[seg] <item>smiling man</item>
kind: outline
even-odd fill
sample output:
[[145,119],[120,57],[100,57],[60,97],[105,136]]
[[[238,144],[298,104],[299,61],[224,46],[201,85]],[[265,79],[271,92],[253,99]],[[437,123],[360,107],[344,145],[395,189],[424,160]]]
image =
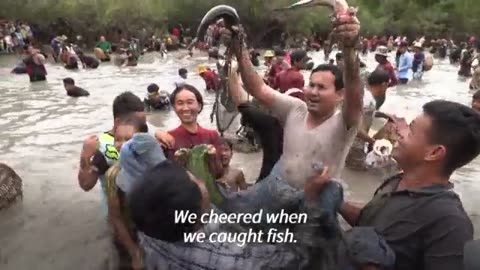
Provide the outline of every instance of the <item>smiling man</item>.
[[[359,63],[356,53],[355,47],[358,38],[359,24],[354,16],[351,21],[345,22],[336,28],[337,34],[341,41],[345,64],[344,75],[339,68],[333,65],[320,65],[312,71],[309,85],[304,89],[305,95],[305,102],[296,98],[281,94],[268,86],[256,72],[251,64],[247,50],[237,44],[235,51],[239,64],[240,73],[246,90],[272,112],[284,125],[284,135],[283,154],[273,171],[288,182],[293,187],[302,188],[304,183],[314,172],[313,165],[319,163],[329,167],[329,173],[334,177],[338,177],[344,165],[346,156],[356,134],[362,111],[363,90],[359,72]],[[343,101],[343,105],[340,111],[335,108]]]
[[453,172],[473,160],[480,152],[480,115],[473,109],[461,104],[440,100],[436,100],[423,105],[423,112],[408,126],[405,120],[394,118],[400,138],[392,153],[403,173],[386,180],[377,190],[373,198],[365,207],[361,208],[345,202],[340,211],[345,220],[353,226],[373,226],[379,234],[383,236],[396,254],[395,270],[440,270],[463,269],[463,251],[465,243],[473,238],[473,226],[457,194],[452,191],[453,185],[449,180]]

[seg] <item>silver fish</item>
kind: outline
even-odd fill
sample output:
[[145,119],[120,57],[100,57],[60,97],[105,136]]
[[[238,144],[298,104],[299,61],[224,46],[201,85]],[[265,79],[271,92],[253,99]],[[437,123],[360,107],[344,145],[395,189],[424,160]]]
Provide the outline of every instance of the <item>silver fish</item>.
[[18,176],[14,170],[4,163],[0,163],[0,209],[4,208],[10,205],[17,197],[22,196],[23,191],[22,190],[22,179]]
[[344,0],[301,0],[289,6],[277,9],[275,10],[284,10],[300,8],[304,8],[318,6],[325,6],[330,8],[337,13],[343,13],[347,11],[349,7],[346,1]]
[[240,23],[240,18],[237,12],[233,7],[226,5],[218,5],[209,10],[204,16],[200,24],[197,29],[196,37],[192,41],[188,47],[190,51],[197,43],[203,39],[210,24],[221,18],[225,21],[225,27],[230,29],[231,27]]

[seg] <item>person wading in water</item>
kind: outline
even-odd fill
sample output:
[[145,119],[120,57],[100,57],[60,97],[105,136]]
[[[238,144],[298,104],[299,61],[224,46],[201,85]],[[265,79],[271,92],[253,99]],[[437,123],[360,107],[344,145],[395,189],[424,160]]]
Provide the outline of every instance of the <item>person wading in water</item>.
[[32,46],[25,47],[28,57],[22,61],[25,63],[27,72],[30,78],[30,82],[45,81],[47,73],[46,69],[44,65],[45,57],[37,50]]

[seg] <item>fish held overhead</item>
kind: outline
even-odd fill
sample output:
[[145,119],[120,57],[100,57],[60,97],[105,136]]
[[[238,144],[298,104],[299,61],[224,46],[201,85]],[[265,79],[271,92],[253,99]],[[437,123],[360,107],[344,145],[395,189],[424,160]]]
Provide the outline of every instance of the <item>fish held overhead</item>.
[[219,5],[210,9],[204,16],[199,26],[198,25],[196,36],[192,42],[188,47],[190,51],[199,41],[203,39],[210,24],[214,22],[219,19],[223,19],[225,23],[225,27],[231,30],[232,26],[238,25],[240,22],[240,18],[237,11],[233,7],[226,5]]
[[342,16],[349,16],[353,15],[357,12],[356,8],[349,7],[348,3],[344,0],[301,0],[289,6],[281,8],[276,9],[273,11],[280,11],[293,10],[299,8],[304,8],[318,6],[324,6],[330,8],[334,13],[334,21],[341,19]]

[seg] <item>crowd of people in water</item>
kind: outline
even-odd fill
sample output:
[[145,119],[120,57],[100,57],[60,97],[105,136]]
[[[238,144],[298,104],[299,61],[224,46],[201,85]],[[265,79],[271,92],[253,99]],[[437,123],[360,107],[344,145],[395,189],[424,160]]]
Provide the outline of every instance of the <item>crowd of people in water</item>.
[[12,21],[0,21],[0,53],[11,53],[18,52],[22,50],[24,45],[29,43],[34,38],[34,34],[33,30],[27,22],[19,21],[14,22]]
[[[249,186],[242,171],[229,165],[233,155],[233,144],[219,135],[218,131],[202,127],[196,119],[205,106],[200,90],[188,83],[189,71],[180,66],[172,93],[162,91],[157,84],[148,85],[144,100],[130,92],[121,93],[114,99],[112,129],[89,136],[83,142],[78,173],[78,185],[85,191],[90,191],[100,183],[104,213],[113,228],[113,241],[120,257],[120,269],[334,269],[349,270],[414,269],[423,270],[480,269],[470,265],[479,251],[479,243],[473,242],[473,226],[450,182],[451,174],[477,157],[480,152],[480,83],[477,51],[479,43],[473,38],[457,46],[453,41],[417,39],[409,41],[406,37],[358,38],[360,24],[351,18],[336,28],[339,52],[330,60],[333,45],[316,38],[299,40],[291,46],[286,45],[287,36],[282,35],[283,44],[263,53],[264,74],[259,74],[254,67],[260,65],[258,52],[233,40],[232,48],[236,61],[229,74],[226,90],[219,73],[201,64],[196,73],[205,80],[205,89],[212,92],[226,92],[242,116],[242,125],[251,129],[263,149],[262,167],[254,185]],[[447,58],[454,64],[460,64],[459,76],[472,77],[470,88],[479,90],[473,95],[471,106],[443,100],[434,100],[424,104],[422,112],[408,125],[404,119],[381,111],[390,88],[416,80],[433,68],[433,58]],[[132,38],[114,45],[101,36],[92,56],[86,55],[63,35],[52,39],[53,58],[69,69],[98,68],[102,62],[112,61],[119,66],[136,66],[143,51],[165,49],[153,38],[144,45]],[[265,213],[308,213],[305,225],[269,224],[262,218],[261,224],[241,224],[240,229],[234,226],[195,223],[175,224],[175,211],[183,210],[200,215],[212,210],[218,213],[257,213],[260,209]],[[270,228],[295,231],[296,243],[250,243],[243,247],[227,242],[184,242],[184,234],[192,232],[239,232],[245,229],[261,230]],[[340,175],[345,166],[357,172],[393,166],[396,173],[383,182],[366,205],[359,206],[344,198]],[[32,82],[46,80],[45,55],[27,43],[18,46],[25,49],[23,64]],[[171,130],[157,130],[147,123],[145,111],[173,109],[182,124]],[[221,21],[208,27],[206,38],[198,47],[214,58],[223,58],[216,48],[228,37]],[[63,80],[67,95],[74,97],[89,96],[88,91],[77,86],[71,77]],[[327,63],[316,66],[306,52],[324,48]],[[369,72],[358,54],[367,56],[371,51],[379,65]],[[379,132],[371,136],[373,118],[384,118],[387,123]],[[340,226],[338,214],[352,227],[346,231]],[[302,70],[311,70],[309,81],[305,82]],[[478,250],[472,255],[464,251],[465,246]],[[173,35],[182,40],[179,26]],[[395,60],[389,55],[396,51]]]

